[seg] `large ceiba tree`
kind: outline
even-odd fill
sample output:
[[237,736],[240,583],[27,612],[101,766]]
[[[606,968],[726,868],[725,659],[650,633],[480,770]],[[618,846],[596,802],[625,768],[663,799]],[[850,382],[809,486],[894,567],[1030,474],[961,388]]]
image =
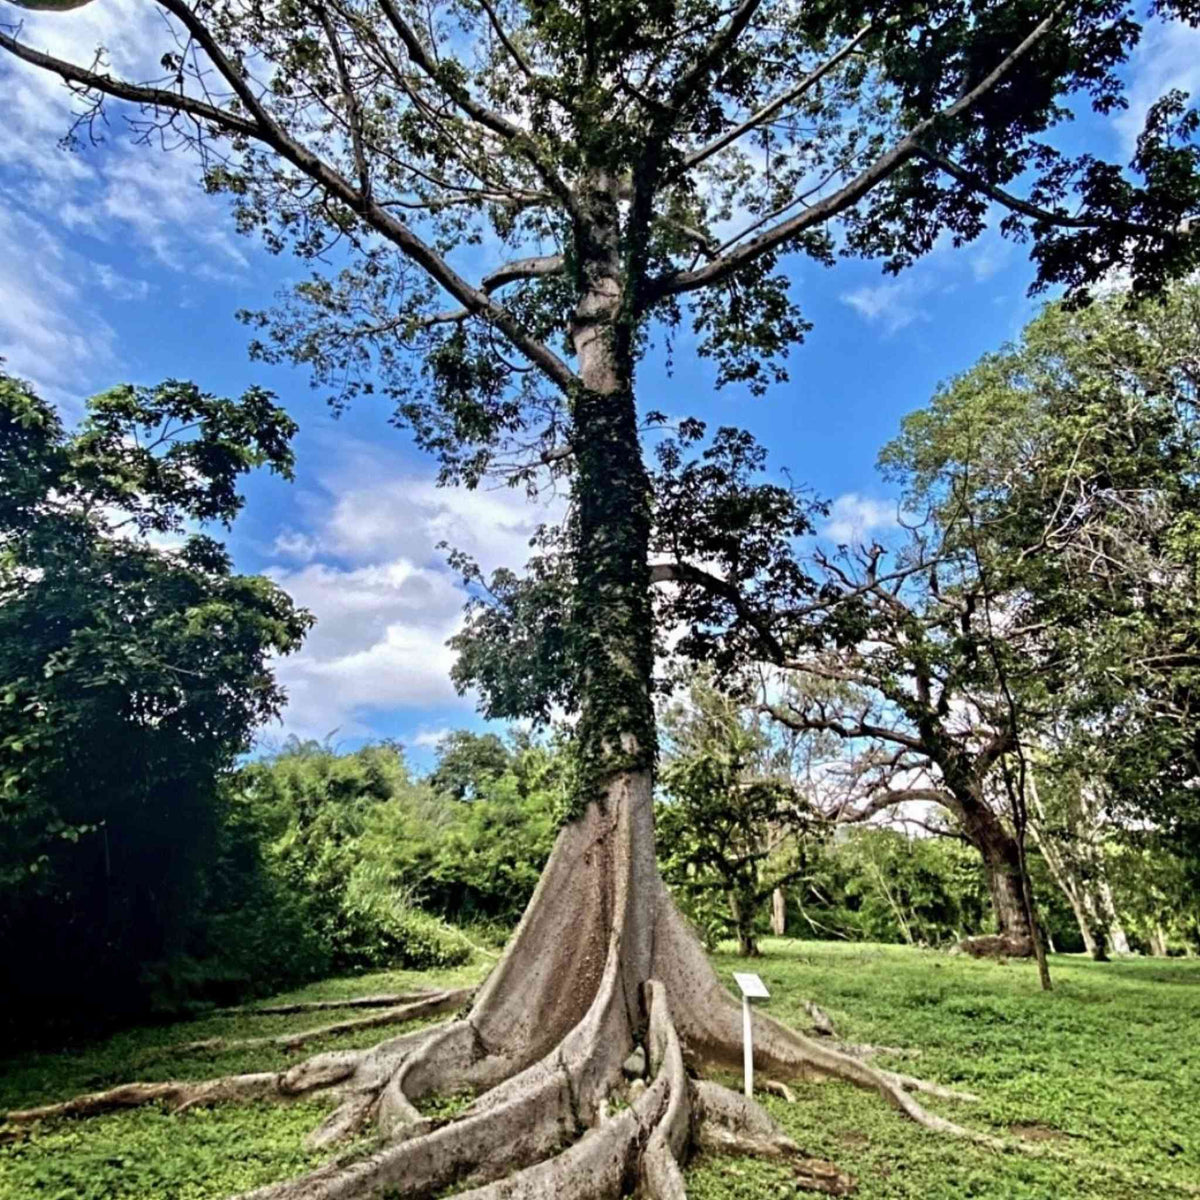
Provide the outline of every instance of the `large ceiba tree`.
[[[1141,31],[1122,0],[736,0],[154,0],[165,28],[152,80],[117,78],[101,59],[64,62],[12,27],[0,39],[14,59],[61,76],[75,93],[77,134],[118,101],[148,144],[191,147],[211,188],[231,195],[240,227],[308,257],[343,255],[340,274],[313,277],[274,313],[260,315],[260,353],[308,362],[340,399],[384,390],[421,444],[441,456],[446,480],[471,484],[496,471],[531,482],[540,466],[570,480],[569,603],[528,652],[526,674],[498,670],[479,676],[491,712],[537,711],[549,690],[577,709],[578,802],[509,949],[467,1011],[444,1025],[391,1039],[370,1050],[319,1056],[281,1075],[236,1077],[178,1099],[290,1094],[336,1085],[344,1101],[316,1136],[325,1143],[376,1120],[385,1136],[371,1155],[254,1193],[258,1200],[426,1194],[466,1183],[469,1197],[613,1196],[638,1181],[647,1197],[682,1196],[680,1165],[694,1136],[767,1151],[792,1149],[751,1104],[688,1075],[709,1063],[741,1061],[740,1015],[666,894],[655,867],[652,791],[655,750],[650,542],[655,498],[641,448],[635,369],[651,346],[689,320],[720,379],[759,390],[784,377],[782,361],[805,327],[788,287],[802,260],[867,255],[898,271],[929,250],[940,233],[969,242],[996,212],[1005,234],[1030,242],[1041,282],[1079,290],[1118,267],[1146,290],[1200,262],[1188,218],[1200,205],[1194,115],[1174,93],[1153,108],[1128,166],[1056,150],[1050,133],[1075,101],[1107,114],[1123,103],[1119,71]],[[929,1128],[982,1138],[920,1108],[902,1080],[759,1017],[755,1044],[760,1070],[837,1076],[871,1088]],[[705,593],[736,627],[747,615],[722,579],[675,564],[676,586]],[[639,1040],[648,1048],[649,1086],[606,1116],[626,1056]],[[480,1097],[449,1124],[423,1119],[413,1102],[466,1087]],[[1195,20],[1191,0],[1161,0],[1162,18]],[[90,1100],[91,1108],[141,1099],[135,1087]],[[517,628],[509,662],[522,661]]]

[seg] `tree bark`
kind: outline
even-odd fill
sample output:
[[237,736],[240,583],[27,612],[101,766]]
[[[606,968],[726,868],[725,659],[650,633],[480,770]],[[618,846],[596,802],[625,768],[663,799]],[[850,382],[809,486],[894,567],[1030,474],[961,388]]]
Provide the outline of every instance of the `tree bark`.
[[1168,957],[1168,950],[1165,932],[1160,922],[1156,921],[1150,935],[1150,946],[1152,957]]
[[955,792],[958,814],[964,833],[982,856],[997,926],[999,952],[1012,956],[1023,957],[1033,955],[1033,940],[1023,896],[1023,884],[1019,849],[1013,836],[983,799],[972,792]]
[[772,897],[771,928],[773,934],[777,937],[783,937],[786,932],[786,895],[783,887],[777,887],[773,890]]
[[738,953],[743,957],[758,957],[759,951],[754,931],[754,908],[752,903],[747,903],[747,898],[741,895],[735,890],[730,890],[729,895],[730,910],[738,943]]

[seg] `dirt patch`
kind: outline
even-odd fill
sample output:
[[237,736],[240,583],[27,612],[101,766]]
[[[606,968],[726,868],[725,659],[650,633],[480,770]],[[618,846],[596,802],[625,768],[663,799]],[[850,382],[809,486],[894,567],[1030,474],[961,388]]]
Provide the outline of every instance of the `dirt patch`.
[[845,1145],[858,1147],[870,1144],[870,1138],[866,1133],[856,1130],[841,1131],[837,1135],[838,1141]]
[[1069,1135],[1063,1131],[1035,1122],[1030,1123],[1016,1123],[1008,1126],[1009,1133],[1023,1140],[1033,1142],[1040,1142],[1063,1141],[1068,1140]]

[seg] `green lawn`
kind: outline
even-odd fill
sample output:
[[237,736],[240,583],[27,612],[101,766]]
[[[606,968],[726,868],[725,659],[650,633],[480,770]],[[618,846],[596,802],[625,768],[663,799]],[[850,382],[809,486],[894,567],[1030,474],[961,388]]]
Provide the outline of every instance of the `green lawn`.
[[[1179,1198],[1200,1178],[1200,962],[1139,960],[1103,965],[1064,956],[1052,960],[1057,990],[1044,996],[1029,963],[1004,966],[895,947],[768,941],[756,968],[772,990],[769,1012],[804,1029],[803,999],[813,998],[830,1014],[844,1039],[918,1049],[920,1057],[880,1063],[980,1094],[980,1104],[932,1103],[932,1107],[966,1125],[1023,1139],[1040,1155],[999,1154],[923,1132],[887,1108],[878,1097],[838,1083],[797,1085],[794,1105],[767,1096],[765,1104],[809,1154],[831,1159],[858,1178],[862,1200],[942,1197]],[[86,1120],[45,1123],[27,1139],[0,1146],[0,1197],[4,1200],[213,1200],[300,1171],[323,1159],[301,1149],[302,1134],[318,1122],[329,1101],[318,1099],[287,1105],[232,1105],[173,1117],[155,1107]],[[128,1079],[197,1078],[234,1071],[272,1069],[291,1060],[277,1049],[176,1059],[151,1057],[155,1049],[181,1040],[271,1033],[336,1020],[350,1012],[266,1018],[227,1017],[135,1030],[75,1051],[27,1056],[0,1064],[0,1110],[47,1102]],[[690,1165],[687,1184],[693,1200],[766,1200],[793,1192],[786,1167],[743,1159],[707,1158]],[[491,964],[483,961],[454,971],[423,974],[396,972],[322,982],[280,998],[326,998],[478,979]],[[318,1048],[368,1044],[382,1035],[371,1030]],[[714,959],[725,978],[745,963],[722,953]]]

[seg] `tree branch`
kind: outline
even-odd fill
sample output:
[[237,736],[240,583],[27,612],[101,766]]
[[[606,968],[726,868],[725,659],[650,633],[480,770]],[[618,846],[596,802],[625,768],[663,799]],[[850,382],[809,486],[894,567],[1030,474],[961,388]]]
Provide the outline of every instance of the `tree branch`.
[[[565,260],[562,255],[538,256],[513,261],[498,268],[482,279],[480,285],[481,291],[487,294],[511,282],[553,275],[561,274],[565,267]],[[467,319],[474,314],[469,308],[464,308],[442,312],[425,319],[423,324],[430,325],[455,323]]]
[[782,108],[799,98],[847,58],[874,27],[872,23],[868,23],[845,45],[793,87],[761,107],[742,123],[732,128],[704,146],[688,154],[676,169],[668,173],[668,181],[679,177],[767,120]]
[[665,109],[673,116],[677,115],[703,84],[711,71],[744,31],[763,0],[742,0],[725,27],[716,33],[694,61],[677,80],[665,105]]
[[530,79],[534,78],[534,72],[503,29],[496,12],[489,0],[478,0],[484,10],[494,31],[505,50],[513,61],[526,77]]
[[258,124],[206,102],[161,88],[135,84],[83,68],[34,49],[7,34],[0,33],[0,47],[29,64],[57,75],[67,83],[100,91],[115,98],[155,109],[184,113],[195,118],[219,126],[227,133],[256,138],[262,133]]
[[[1042,208],[995,185],[990,184],[977,174],[924,145],[918,144],[914,147],[917,154],[975,191],[979,192],[1012,211],[1025,215],[1039,222],[1065,228],[1082,229],[1112,227],[1129,233],[1154,234],[1164,232],[1151,226],[1129,222],[1111,221],[1093,217],[1075,217]],[[1187,235],[1191,229],[1190,221],[1184,221],[1171,232]]]
[[872,739],[891,742],[923,754],[928,752],[919,738],[899,730],[881,726],[862,720],[855,720],[851,725],[835,717],[818,717],[792,709],[785,710],[776,705],[763,703],[758,705],[756,710],[770,716],[784,726],[799,732],[829,732],[843,740]]
[[458,300],[469,313],[483,315],[500,330],[512,345],[563,391],[573,390],[578,377],[549,347],[523,330],[519,322],[481,288],[477,288],[454,271],[447,261],[405,224],[358,190],[337,170],[280,128],[253,95],[253,91],[214,42],[211,34],[179,0],[157,0],[180,19],[204,49],[213,46],[215,64],[254,116],[252,121],[212,105],[161,89],[131,84],[31,49],[5,34],[0,34],[0,46],[24,61],[57,74],[67,81],[121,99],[173,112],[183,112],[210,122],[222,131],[263,142],[369,224]]
[[875,186],[900,168],[919,151],[919,138],[939,122],[958,116],[994,88],[1050,29],[1068,6],[1062,1],[979,83],[945,108],[923,120],[844,186],[796,216],[773,227],[736,249],[695,270],[670,273],[648,283],[645,294],[648,304],[665,297],[714,285],[723,281],[755,259],[779,247],[806,230],[826,222],[854,205]]
[[650,568],[650,583],[654,585],[672,582],[696,585],[728,601],[733,607],[739,618],[752,627],[767,651],[770,660],[781,665],[786,661],[786,655],[783,648],[771,630],[765,617],[748,604],[738,588],[715,575],[687,563],[676,562],[653,564]]
[[428,54],[414,31],[404,19],[393,0],[377,0],[386,18],[405,47],[411,61],[470,118],[514,145],[535,168],[548,189],[575,215],[577,207],[573,194],[568,186],[539,152],[528,132],[505,116],[478,101],[465,87],[449,82],[447,75]]

